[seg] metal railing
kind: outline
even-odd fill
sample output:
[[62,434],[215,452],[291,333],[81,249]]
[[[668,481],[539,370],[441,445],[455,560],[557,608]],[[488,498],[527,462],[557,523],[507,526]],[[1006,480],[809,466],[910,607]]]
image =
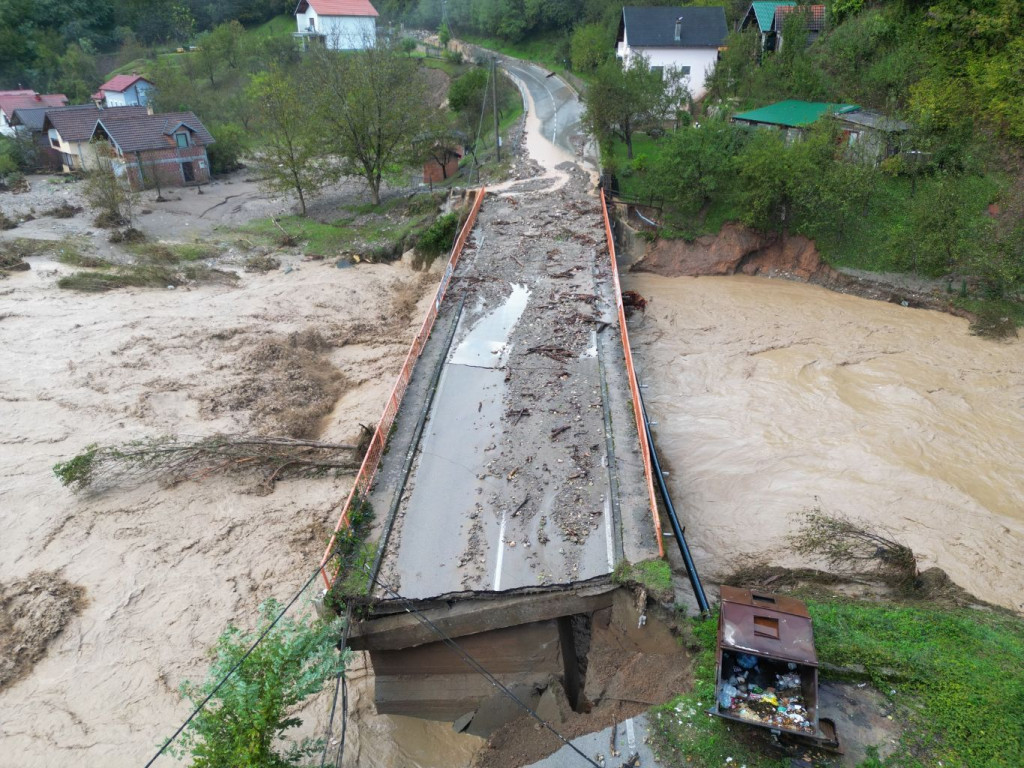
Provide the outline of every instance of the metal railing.
[[610,265],[624,356],[632,399],[652,517],[657,540],[659,556],[665,556],[661,525],[654,485],[650,446],[644,426],[645,422],[629,339],[616,258],[615,248],[605,193],[602,188],[601,198],[603,218],[610,260]]
[[439,284],[435,297],[418,332],[413,341],[371,440],[351,490],[342,508],[342,512],[320,563],[321,574],[326,587],[330,588],[331,580],[326,567],[331,559],[338,533],[348,525],[348,515],[354,499],[358,496],[365,498],[369,493],[389,436],[417,361],[429,337],[455,267],[474,224],[484,197],[485,188],[481,187],[476,192],[476,197],[465,222],[454,244],[443,276]]

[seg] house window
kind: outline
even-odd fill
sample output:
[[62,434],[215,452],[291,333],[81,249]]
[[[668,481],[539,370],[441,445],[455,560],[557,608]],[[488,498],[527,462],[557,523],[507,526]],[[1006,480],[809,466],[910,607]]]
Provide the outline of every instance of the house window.
[[57,137],[55,136],[51,136],[50,139],[51,147],[59,149],[60,145],[60,143]]
[[691,72],[691,67],[687,65],[679,68],[681,76],[689,76]]
[[663,80],[664,72],[664,66],[651,66],[650,71],[656,76],[658,80]]
[[178,148],[187,148],[189,145],[189,139],[188,134],[184,133],[179,133],[175,135],[176,144]]

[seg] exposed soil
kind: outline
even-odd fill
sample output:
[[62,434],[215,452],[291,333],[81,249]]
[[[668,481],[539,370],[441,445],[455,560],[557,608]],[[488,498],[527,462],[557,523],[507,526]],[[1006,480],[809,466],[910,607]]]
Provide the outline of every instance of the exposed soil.
[[919,308],[933,309],[965,317],[966,312],[954,306],[943,282],[901,274],[883,274],[833,268],[822,260],[813,241],[801,235],[764,235],[739,224],[727,223],[717,235],[702,236],[692,241],[660,239],[646,246],[631,269],[638,272],[648,272],[668,277],[733,275],[739,274],[795,280],[821,285],[837,292]]
[[54,572],[34,571],[25,579],[6,584],[0,582],[0,690],[4,690],[30,672],[37,662],[45,656],[50,644],[82,609],[85,604],[85,589],[67,581]]
[[[686,650],[676,637],[671,626],[672,617],[662,613],[660,609],[651,609],[642,628],[638,628],[639,615],[633,602],[625,591],[619,591],[613,607],[594,613],[585,683],[585,694],[589,704],[590,712],[572,712],[562,693],[560,704],[545,707],[542,714],[558,732],[569,739],[599,730],[639,714],[689,688],[692,683],[691,664]],[[507,724],[494,733],[473,764],[478,768],[515,768],[535,762],[557,751],[564,743],[527,714]]]

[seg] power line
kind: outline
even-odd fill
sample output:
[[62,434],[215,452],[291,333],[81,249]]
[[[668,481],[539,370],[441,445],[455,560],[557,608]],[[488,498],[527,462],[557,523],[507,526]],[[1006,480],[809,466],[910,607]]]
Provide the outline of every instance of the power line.
[[367,569],[366,569],[375,583],[394,598],[402,602],[405,610],[438,635],[445,644],[462,658],[466,663],[536,720],[559,739],[562,743],[568,746],[594,768],[601,768],[598,764],[568,740],[502,683],[467,652],[462,648],[432,621],[418,610],[408,599],[404,598]]
[[202,710],[206,705],[227,681],[242,665],[255,649],[267,636],[285,614],[319,575],[323,566],[318,566],[311,576],[243,655],[232,667],[217,684],[214,688],[166,742],[160,748],[154,756],[145,764],[144,768],[149,768]]
[[[330,740],[338,699],[339,689],[342,689],[343,702],[342,707],[342,721],[341,742],[336,760],[334,764],[340,768],[344,747],[345,733],[347,722],[347,681],[345,676],[346,668],[342,666],[337,677],[336,686],[330,715],[324,742],[324,749],[319,768],[324,768],[328,752],[330,751]],[[345,622],[341,639],[339,645],[339,649],[342,653],[347,645],[351,623],[352,613],[350,605],[346,610]]]

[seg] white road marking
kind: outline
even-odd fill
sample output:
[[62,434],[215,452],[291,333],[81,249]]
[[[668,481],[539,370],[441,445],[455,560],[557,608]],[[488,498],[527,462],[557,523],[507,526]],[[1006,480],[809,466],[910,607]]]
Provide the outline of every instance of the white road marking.
[[606,540],[606,552],[609,572],[614,571],[615,567],[614,549],[613,549],[611,504],[610,493],[605,497],[604,512],[604,517]]
[[504,543],[506,524],[507,520],[503,512],[499,530],[498,547],[493,586],[493,591],[500,591],[501,575],[504,551],[505,548]]

